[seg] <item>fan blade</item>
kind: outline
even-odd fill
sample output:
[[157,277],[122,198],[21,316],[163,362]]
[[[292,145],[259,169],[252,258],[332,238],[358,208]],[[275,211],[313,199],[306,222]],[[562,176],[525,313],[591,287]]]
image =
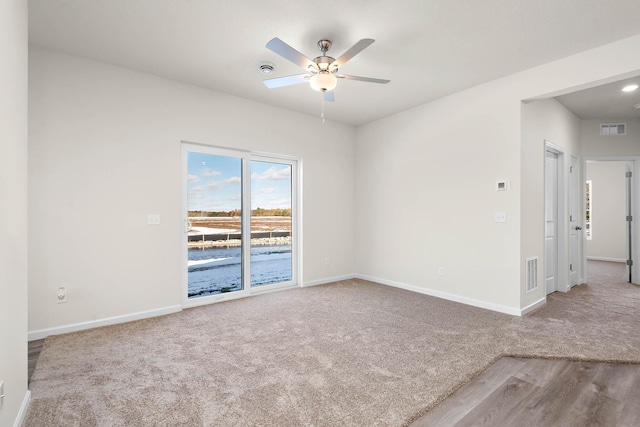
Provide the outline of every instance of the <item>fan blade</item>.
[[269,88],[275,88],[287,86],[309,82],[310,74],[298,74],[284,77],[280,77],[263,80],[263,83]]
[[348,75],[336,75],[337,78],[353,80],[369,82],[374,83],[385,84],[390,82],[390,80],[365,77]]
[[306,70],[311,66],[313,69],[317,69],[317,65],[310,59],[289,45],[278,38],[274,38],[266,44],[266,47],[275,53],[290,61]]
[[344,65],[347,61],[370,45],[376,40],[372,39],[362,39],[353,46],[345,52],[339,57],[330,65],[333,67],[340,67]]
[[325,101],[330,102],[335,102],[334,94],[333,91],[326,91],[323,93],[324,99]]

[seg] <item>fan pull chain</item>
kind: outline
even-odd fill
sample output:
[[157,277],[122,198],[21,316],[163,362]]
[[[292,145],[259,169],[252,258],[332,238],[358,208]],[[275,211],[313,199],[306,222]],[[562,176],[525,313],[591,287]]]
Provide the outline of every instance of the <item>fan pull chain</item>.
[[326,122],[325,119],[325,105],[324,92],[321,92],[321,116],[323,124]]

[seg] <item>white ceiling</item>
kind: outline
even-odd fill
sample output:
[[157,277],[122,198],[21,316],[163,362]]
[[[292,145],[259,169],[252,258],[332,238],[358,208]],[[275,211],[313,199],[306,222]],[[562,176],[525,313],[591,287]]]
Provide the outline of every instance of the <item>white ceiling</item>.
[[557,97],[555,98],[575,114],[582,119],[608,119],[612,120],[631,119],[636,119],[640,118],[640,109],[633,106],[640,105],[640,89],[632,92],[626,93],[621,90],[626,86],[633,84],[640,85],[640,76],[638,76],[600,86],[575,92]]
[[264,103],[314,115],[320,113],[320,95],[305,84],[275,89],[266,89],[256,68],[265,60],[276,65],[275,77],[299,73],[300,69],[264,47],[271,38],[278,37],[309,57],[318,56],[316,42],[324,37],[333,40],[330,55],[336,57],[362,38],[373,38],[377,41],[340,69],[347,74],[390,79],[387,85],[340,80],[335,91],[336,102],[327,106],[327,119],[357,126],[487,81],[640,33],[640,0],[348,0],[275,0],[265,1],[243,0],[29,0],[30,44],[62,51],[173,79]]

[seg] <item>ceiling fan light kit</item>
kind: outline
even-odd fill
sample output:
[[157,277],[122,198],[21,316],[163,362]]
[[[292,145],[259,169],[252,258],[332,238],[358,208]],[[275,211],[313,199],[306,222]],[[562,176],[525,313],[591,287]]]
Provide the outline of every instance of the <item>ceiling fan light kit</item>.
[[337,78],[332,74],[327,71],[321,71],[316,74],[310,78],[310,84],[311,88],[317,91],[324,92],[333,90],[337,85]]
[[274,38],[265,45],[268,49],[304,69],[304,73],[290,76],[271,78],[262,81],[269,88],[276,88],[309,82],[312,89],[323,93],[323,100],[333,102],[334,98],[332,92],[337,85],[337,79],[355,80],[373,83],[384,84],[389,83],[389,80],[347,75],[337,75],[338,68],[343,66],[350,59],[373,43],[374,39],[362,39],[336,59],[326,54],[333,44],[330,40],[323,39],[318,41],[317,45],[322,54],[312,60],[278,38]]

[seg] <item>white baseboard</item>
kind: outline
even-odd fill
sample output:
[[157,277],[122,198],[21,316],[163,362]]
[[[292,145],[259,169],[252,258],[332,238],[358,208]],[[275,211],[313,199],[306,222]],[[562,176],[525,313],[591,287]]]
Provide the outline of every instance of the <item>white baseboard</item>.
[[[495,304],[438,291],[397,282],[359,274],[350,274],[348,275],[336,276],[313,281],[304,282],[301,287],[306,287],[319,285],[357,278],[407,290],[464,304],[512,315],[520,316],[538,307],[536,304],[542,304],[546,300],[541,300],[522,310]],[[46,338],[47,336],[73,332],[105,326],[165,315],[181,311],[182,307],[178,305],[125,315],[107,318],[57,327],[37,330],[29,332],[28,337],[29,341]]]
[[13,425],[15,427],[21,427],[24,421],[27,411],[31,398],[31,394],[30,390],[27,390],[25,394],[24,398],[18,413]]
[[302,287],[306,287],[319,285],[340,281],[345,280],[349,280],[357,277],[357,275],[353,274],[349,275],[337,276],[318,280],[305,282],[302,285]]
[[79,331],[98,327],[111,325],[133,321],[147,318],[160,316],[181,311],[182,307],[178,305],[168,307],[140,312],[119,316],[107,318],[57,327],[38,330],[29,332],[28,337],[29,341],[41,339],[45,338],[50,335],[54,335]]
[[447,300],[490,310],[516,316],[522,316],[522,311],[518,309],[473,299],[420,287],[373,277],[357,274],[356,277],[361,279],[370,281],[415,292]]
[[626,263],[627,261],[626,259],[612,258],[606,257],[588,256],[587,259],[588,260],[604,261],[613,262]]
[[538,301],[526,307],[521,310],[521,315],[524,315],[546,304],[546,296]]

